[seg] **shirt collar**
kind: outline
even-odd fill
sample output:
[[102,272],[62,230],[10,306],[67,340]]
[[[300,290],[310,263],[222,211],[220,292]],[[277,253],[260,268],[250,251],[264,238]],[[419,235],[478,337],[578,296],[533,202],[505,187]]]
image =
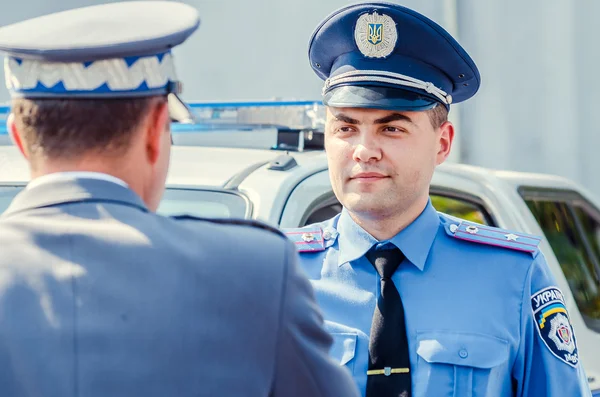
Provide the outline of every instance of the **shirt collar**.
[[[421,271],[423,270],[431,247],[437,233],[440,221],[439,216],[437,212],[429,200],[425,208],[419,216],[409,225],[395,236],[388,240],[401,250],[408,260]],[[347,210],[344,208],[340,216],[337,226],[339,247],[338,264],[340,266],[347,262],[353,261],[363,256],[374,245],[380,242],[359,226],[350,216]]]
[[120,185],[124,187],[128,187],[127,183],[120,179],[111,175],[103,173],[95,172],[73,171],[71,172],[58,172],[45,175],[35,178],[28,183],[27,188],[28,189],[44,184],[60,181],[64,181],[76,179],[95,179],[109,181]]

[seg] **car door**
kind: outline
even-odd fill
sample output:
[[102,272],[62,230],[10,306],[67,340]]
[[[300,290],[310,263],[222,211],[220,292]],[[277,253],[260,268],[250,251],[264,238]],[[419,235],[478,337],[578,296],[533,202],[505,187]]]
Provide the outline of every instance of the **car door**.
[[[571,293],[587,330],[579,333],[578,342],[580,346],[600,346],[600,210],[584,196],[575,190],[526,186],[521,186],[519,192],[540,226],[559,263]],[[598,358],[595,354],[597,366],[587,365],[586,370],[590,384],[596,395],[600,396],[600,371]]]

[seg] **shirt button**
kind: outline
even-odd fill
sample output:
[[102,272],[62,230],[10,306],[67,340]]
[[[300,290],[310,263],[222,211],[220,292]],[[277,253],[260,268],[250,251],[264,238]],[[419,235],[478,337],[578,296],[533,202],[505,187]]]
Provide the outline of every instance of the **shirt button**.
[[468,357],[468,353],[466,349],[462,349],[460,350],[459,351],[459,356],[464,359]]

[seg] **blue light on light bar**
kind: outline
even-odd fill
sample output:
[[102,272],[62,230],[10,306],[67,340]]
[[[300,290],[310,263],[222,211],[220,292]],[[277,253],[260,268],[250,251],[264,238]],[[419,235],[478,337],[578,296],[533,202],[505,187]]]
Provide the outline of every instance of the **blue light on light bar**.
[[[321,130],[324,124],[325,116],[324,106],[321,101],[252,101],[218,102],[197,102],[193,101],[186,103],[196,119],[194,123],[189,124],[183,123],[172,123],[171,128],[174,133],[182,133],[227,130],[235,130],[240,131],[266,128],[297,129],[304,129]],[[10,106],[0,106],[0,135],[8,135],[6,124],[6,119],[10,111]]]
[[232,125],[243,125],[247,126],[256,125],[259,129],[269,126],[279,128],[320,130],[324,127],[325,117],[325,108],[321,101],[237,101],[235,102],[191,102],[187,104],[197,124],[217,124],[222,123]]
[[10,112],[10,107],[8,106],[0,106],[0,136],[6,135],[7,137],[8,133],[8,132],[6,124],[6,119],[8,116]]
[[228,108],[232,107],[236,108],[243,107],[270,107],[293,106],[305,106],[322,105],[322,101],[263,101],[245,102],[241,101],[239,102],[190,102],[186,104],[191,108]]

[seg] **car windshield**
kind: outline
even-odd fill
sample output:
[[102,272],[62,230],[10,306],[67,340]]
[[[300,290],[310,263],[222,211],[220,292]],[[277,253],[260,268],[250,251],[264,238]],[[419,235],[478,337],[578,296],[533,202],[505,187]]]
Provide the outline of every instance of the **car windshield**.
[[[168,187],[165,193],[157,212],[167,216],[186,214],[200,217],[213,218],[242,218],[247,217],[249,208],[247,200],[242,196],[232,192],[213,190]],[[6,210],[14,198],[23,188],[23,186],[0,186],[0,214]]]

